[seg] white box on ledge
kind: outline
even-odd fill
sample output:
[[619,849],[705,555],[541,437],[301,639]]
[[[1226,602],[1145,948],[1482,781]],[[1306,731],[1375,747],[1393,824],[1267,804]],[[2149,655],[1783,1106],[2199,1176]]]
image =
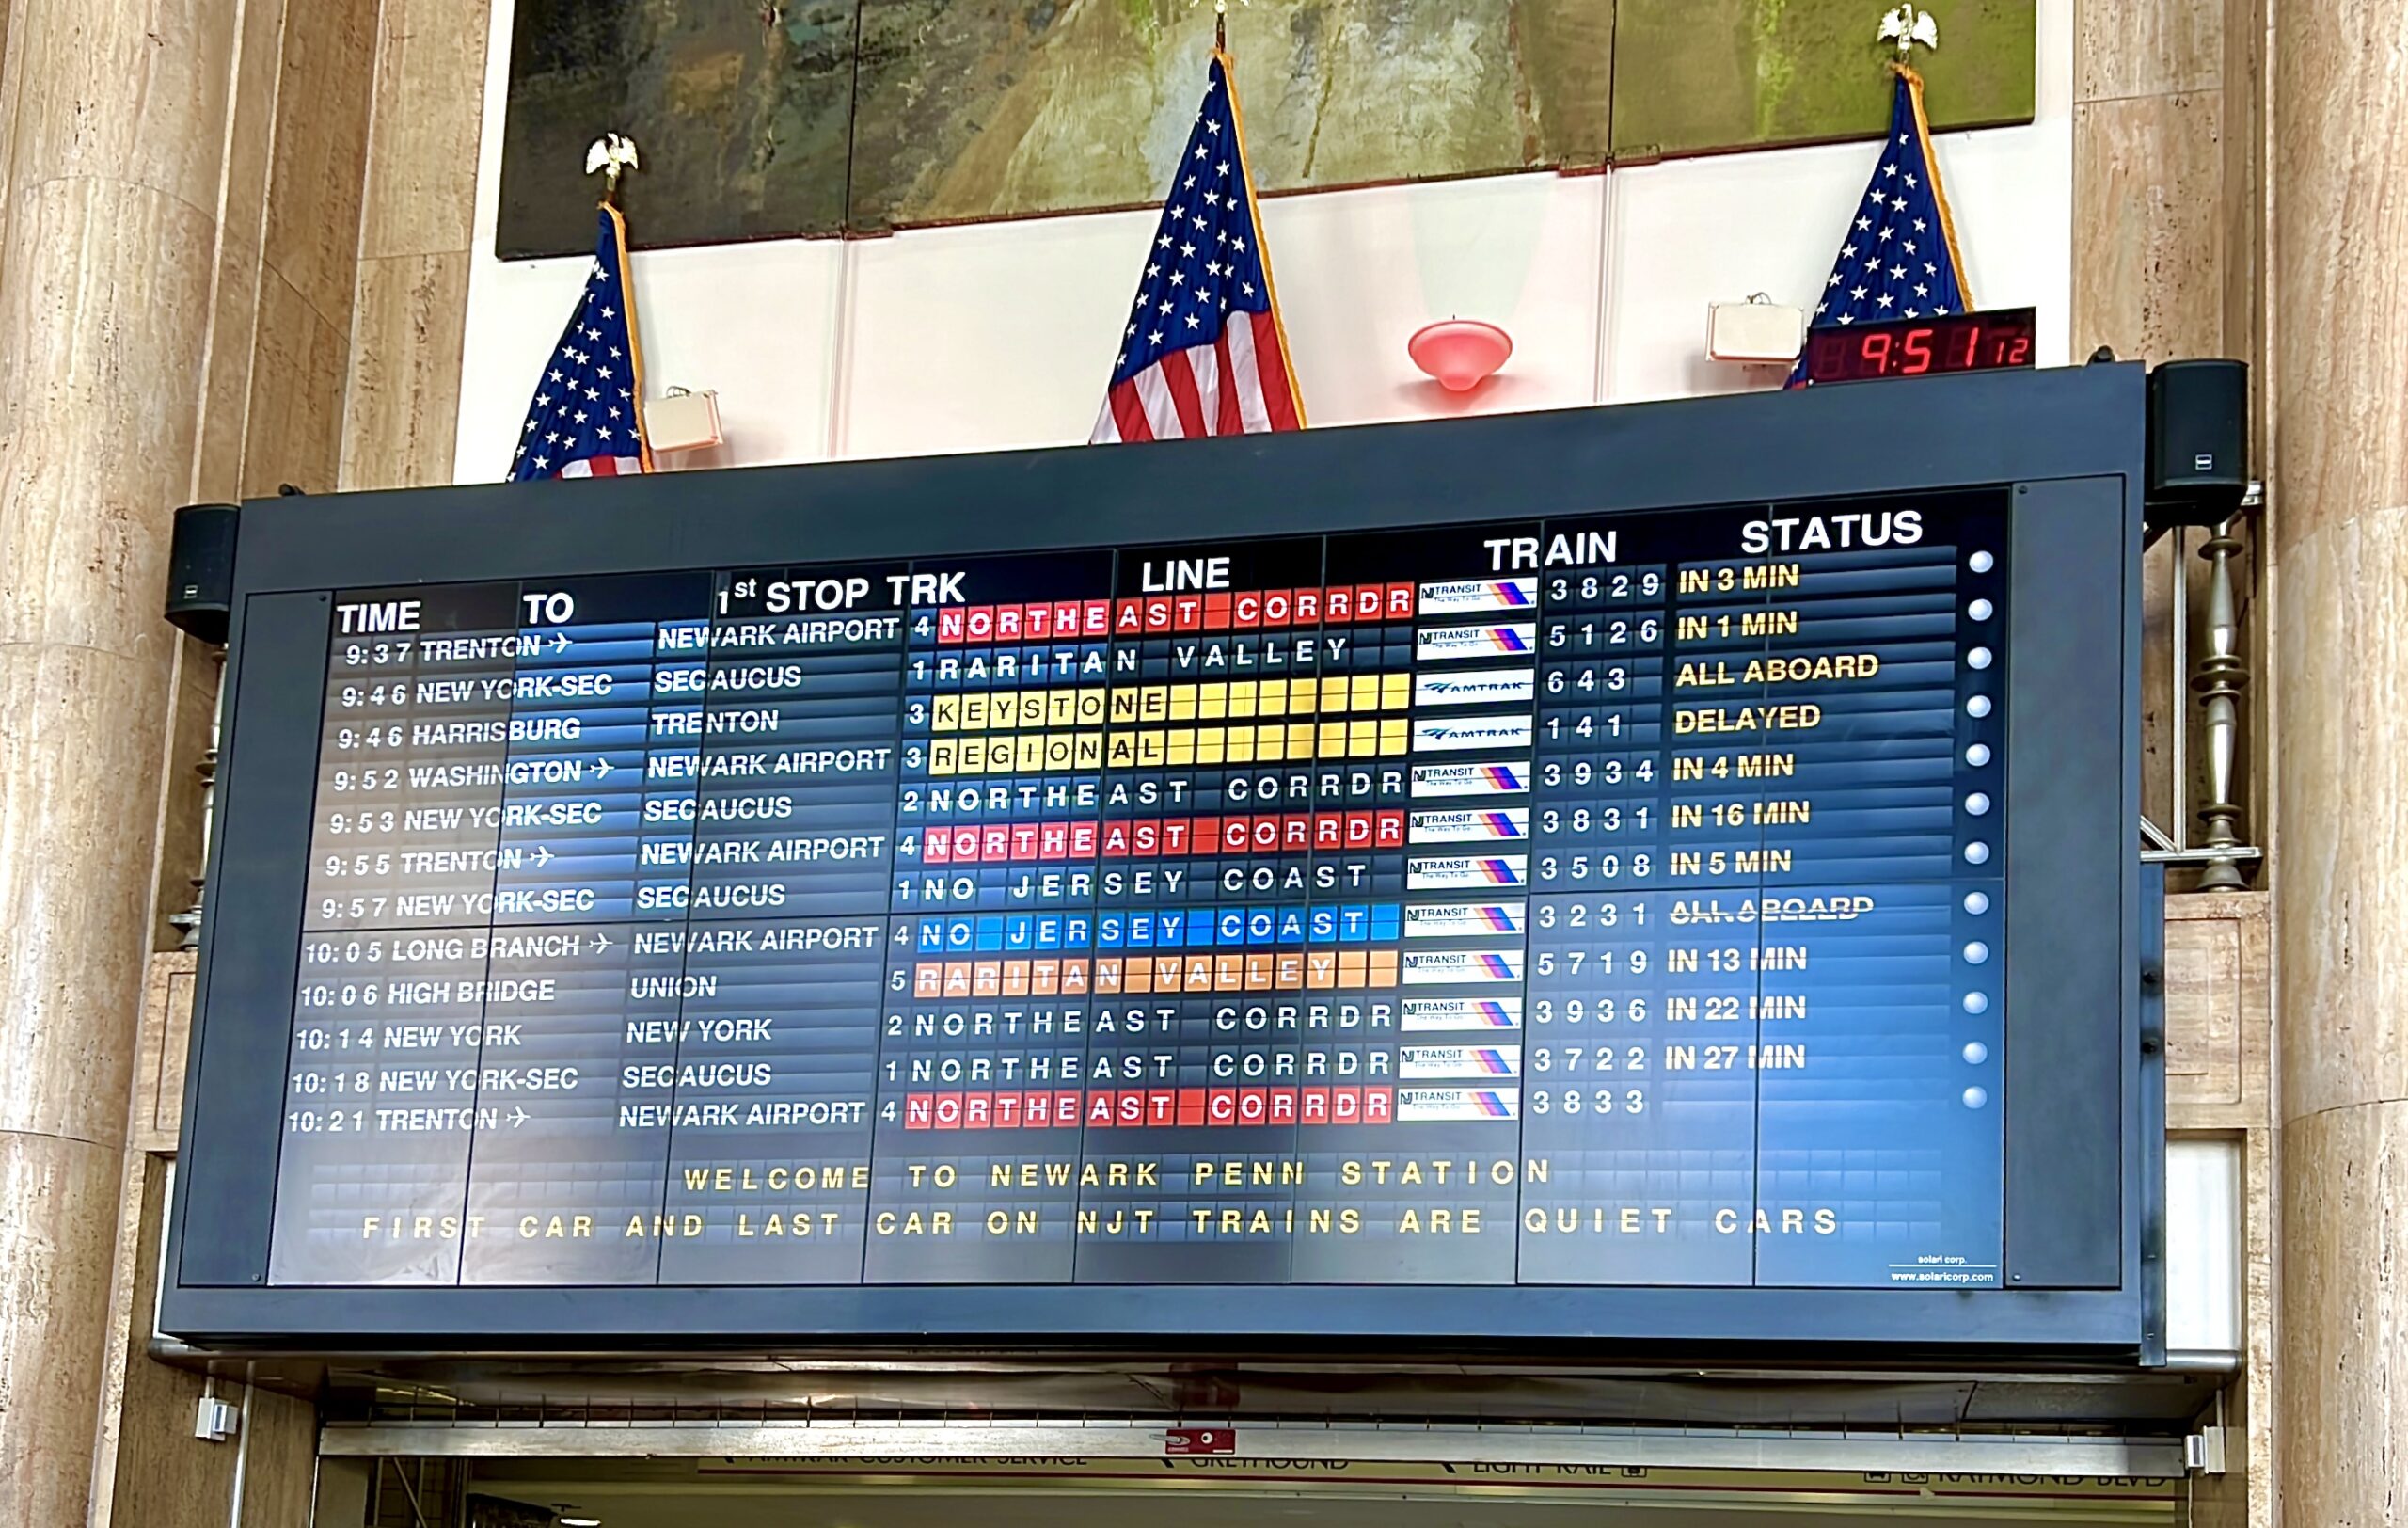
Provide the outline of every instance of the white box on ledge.
[[1802,349],[1807,325],[1803,309],[1775,304],[1760,294],[1745,302],[1710,303],[1708,354],[1711,359],[1756,364],[1791,364]]
[[693,391],[672,387],[666,395],[644,404],[643,416],[647,440],[656,453],[687,451],[721,445],[724,438],[714,390]]

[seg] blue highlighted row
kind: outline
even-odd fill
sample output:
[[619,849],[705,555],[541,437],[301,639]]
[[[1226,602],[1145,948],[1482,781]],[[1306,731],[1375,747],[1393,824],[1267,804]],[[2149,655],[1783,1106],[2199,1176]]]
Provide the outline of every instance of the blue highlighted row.
[[1098,945],[1100,948],[1299,946],[1377,942],[1401,938],[1401,904],[1244,906],[1212,910],[1111,910],[1098,913]]
[[921,919],[917,928],[917,952],[923,955],[1094,949],[1233,947],[1376,943],[1401,939],[1402,904],[1257,906],[1207,910],[1111,910],[1100,913],[1019,914]]

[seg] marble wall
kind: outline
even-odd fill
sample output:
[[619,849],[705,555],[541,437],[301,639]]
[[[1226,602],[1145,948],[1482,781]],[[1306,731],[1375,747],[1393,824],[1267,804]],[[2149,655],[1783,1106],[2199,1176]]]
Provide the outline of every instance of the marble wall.
[[40,1528],[85,1520],[98,1417],[142,957],[147,948],[172,637],[156,616],[166,566],[165,513],[186,493],[198,437],[198,381],[210,334],[210,262],[158,260],[159,250],[209,251],[216,243],[216,183],[236,27],[230,11],[196,0],[129,6],[11,0],[0,102],[7,108],[5,232],[0,234],[0,915],[9,931],[0,957],[0,1526]]
[[224,204],[202,452],[194,473],[194,499],[223,500],[274,493],[284,484],[321,493],[336,487],[341,401],[351,328],[376,0],[245,0],[224,178]]
[[[372,55],[378,0],[244,0],[226,8],[236,18],[198,448],[186,498],[194,501],[225,501],[277,492],[285,485],[318,493],[336,489],[357,269]],[[201,779],[193,768],[206,743],[219,679],[217,665],[198,644],[186,641],[175,662],[172,748],[162,768],[163,819],[155,947],[172,947],[177,936],[164,917],[192,902],[190,880],[198,873]]]
[[377,34],[356,301],[343,408],[340,481],[345,490],[450,482],[457,417],[491,0],[385,0]]
[[2328,7],[2285,6],[2271,59],[2270,345],[2281,747],[2278,798],[2279,1098],[2282,1122],[2280,1463],[2285,1521],[2371,1528],[2408,1518],[2408,965],[2400,955],[2408,939],[2408,731],[2394,719],[2391,680],[2408,659],[2408,351],[2401,342],[2400,271],[2408,265],[2408,202],[2398,193],[2408,147],[2408,10],[2402,0],[2341,0]]
[[334,485],[352,311],[376,0],[11,0],[0,8],[0,115],[8,124],[0,186],[0,898],[12,935],[0,954],[0,1037],[11,1059],[0,1088],[0,1526],[119,1521],[157,1528],[229,1522],[233,1459],[242,1457],[249,1523],[299,1523],[306,1516],[316,1419],[304,1402],[247,1396],[246,1440],[230,1451],[191,1438],[198,1382],[146,1357],[164,1170],[155,1121],[134,1118],[134,1079],[168,1071],[164,1040],[138,1026],[144,953],[171,938],[161,915],[188,903],[198,859],[197,753],[206,744],[216,665],[159,620],[170,509],[188,500]]

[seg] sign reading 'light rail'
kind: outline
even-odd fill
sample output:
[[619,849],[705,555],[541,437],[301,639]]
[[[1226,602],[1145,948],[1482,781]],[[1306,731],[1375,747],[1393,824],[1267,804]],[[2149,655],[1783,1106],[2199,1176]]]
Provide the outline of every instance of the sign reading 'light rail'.
[[1850,503],[1633,513],[1580,520],[980,557],[336,592],[269,1275],[278,1284],[1450,1283],[1901,1286],[1997,1284],[2002,1255],[2005,490]]

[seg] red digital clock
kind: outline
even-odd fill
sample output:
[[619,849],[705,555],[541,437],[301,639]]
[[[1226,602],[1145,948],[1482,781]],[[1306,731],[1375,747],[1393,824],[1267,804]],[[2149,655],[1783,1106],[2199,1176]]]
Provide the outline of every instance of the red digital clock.
[[2032,367],[2035,310],[2019,309],[1818,328],[1809,332],[1806,349],[1807,385],[1940,374]]

